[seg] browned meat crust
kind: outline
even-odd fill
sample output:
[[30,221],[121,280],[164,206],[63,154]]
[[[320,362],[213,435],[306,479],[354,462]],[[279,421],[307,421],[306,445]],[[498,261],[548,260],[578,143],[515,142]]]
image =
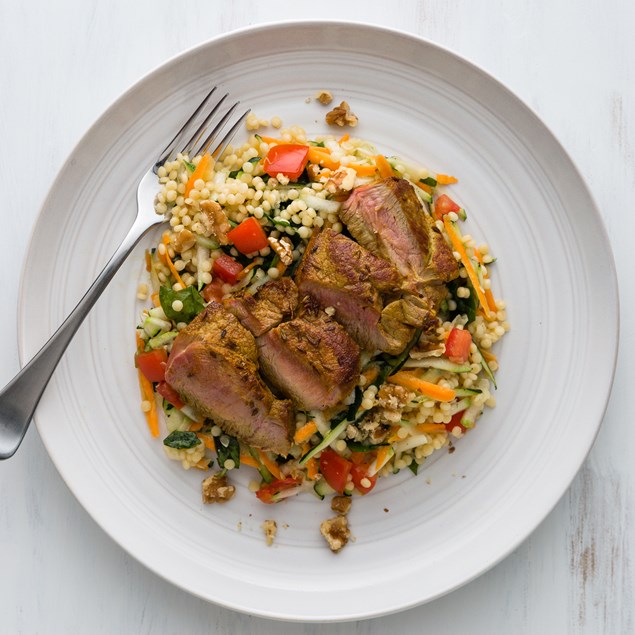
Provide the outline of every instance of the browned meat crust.
[[358,346],[340,325],[323,312],[305,309],[303,315],[280,325],[257,339],[259,350],[262,373],[273,386],[292,399],[300,409],[324,409],[335,405],[350,393],[358,378],[360,370],[360,351]]
[[414,330],[425,318],[428,306],[417,298],[396,300],[384,307],[383,295],[400,298],[402,279],[395,267],[385,260],[374,255],[351,239],[327,229],[312,238],[305,252],[304,258],[296,278],[301,294],[309,295],[323,307],[333,307],[335,319],[342,324],[356,341],[363,347],[370,350],[378,349],[393,354],[401,352],[412,336]]
[[340,209],[340,217],[354,238],[369,251],[392,262],[404,278],[404,288],[421,293],[426,285],[436,285],[457,278],[458,266],[450,248],[424,209],[411,184],[403,179],[391,177],[355,189]]
[[265,283],[254,295],[246,293],[226,300],[224,304],[228,311],[237,317],[242,324],[256,337],[262,335],[279,324],[284,320],[294,315],[298,304],[298,291],[294,282],[289,277]]
[[179,394],[184,401],[204,416],[213,420],[227,432],[255,447],[286,455],[291,445],[293,411],[290,400],[277,400],[259,377],[256,344],[252,335],[241,325],[237,319],[217,303],[212,303],[177,336],[166,369],[166,380]]

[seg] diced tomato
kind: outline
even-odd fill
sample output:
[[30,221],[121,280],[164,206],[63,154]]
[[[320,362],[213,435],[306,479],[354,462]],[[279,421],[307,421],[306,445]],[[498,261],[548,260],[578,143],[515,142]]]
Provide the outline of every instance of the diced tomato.
[[275,178],[278,174],[282,174],[293,181],[297,180],[303,172],[308,161],[309,147],[304,145],[292,144],[279,144],[271,147],[263,163],[263,168],[266,173]]
[[245,220],[236,227],[227,233],[227,238],[233,243],[237,250],[244,254],[249,254],[261,250],[268,246],[267,236],[256,218],[252,216]]
[[449,423],[445,424],[446,430],[451,433],[453,429],[458,426],[463,433],[467,429],[461,424],[461,420],[465,411],[460,411],[453,415]]
[[461,209],[459,205],[452,200],[451,198],[444,194],[443,194],[437,198],[434,205],[434,215],[437,220],[443,220],[443,216],[451,212],[457,212]]
[[243,266],[231,257],[225,254],[222,254],[214,260],[213,269],[212,268],[213,274],[230,284],[235,284],[238,279],[238,274],[243,270]]
[[445,345],[445,354],[452,362],[459,363],[464,363],[468,360],[472,341],[471,333],[464,329],[453,328],[450,332]]
[[347,483],[348,477],[353,466],[351,462],[342,457],[333,450],[327,448],[320,454],[320,471],[329,485],[340,494],[342,494]]
[[223,298],[223,290],[222,288],[224,284],[223,280],[219,277],[213,279],[211,283],[207,284],[203,289],[201,293],[202,297],[207,302],[215,301],[220,303]]
[[[353,465],[351,472],[353,482],[357,490],[363,495],[371,491],[374,487],[377,480],[377,475],[369,476],[367,473],[368,465],[361,464],[359,465]],[[367,480],[369,484],[365,484]]]
[[135,363],[137,367],[150,382],[159,382],[164,381],[165,375],[165,368],[168,357],[166,350],[161,348],[150,351],[138,353],[135,357]]
[[264,484],[256,491],[256,495],[263,503],[270,504],[274,503],[284,497],[278,496],[283,492],[299,486],[301,480],[289,477],[281,480],[275,480],[268,484]]
[[175,389],[170,386],[166,381],[162,381],[157,384],[156,388],[156,392],[160,394],[164,399],[177,408],[182,408],[185,404],[181,400],[179,395]]

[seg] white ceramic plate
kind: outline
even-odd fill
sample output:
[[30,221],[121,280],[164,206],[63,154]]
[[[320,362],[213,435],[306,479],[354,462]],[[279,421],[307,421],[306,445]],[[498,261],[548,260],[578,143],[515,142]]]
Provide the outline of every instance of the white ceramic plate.
[[[286,124],[298,123],[313,133],[324,131],[324,107],[304,100],[324,87],[350,103],[360,122],[355,134],[374,141],[385,154],[396,153],[461,178],[452,193],[469,210],[467,232],[488,241],[498,260],[493,281],[499,295],[507,299],[512,329],[498,350],[501,362],[496,410],[488,411],[475,431],[416,477],[405,473],[381,483],[370,497],[355,498],[350,520],[356,540],[336,557],[328,551],[317,531],[321,520],[331,515],[327,505],[308,497],[266,507],[244,488],[230,505],[204,507],[200,501],[201,472],[187,472],[164,458],[161,443],[150,438],[142,415],[132,360],[137,314],[135,290],[141,275],[142,245],[119,273],[70,346],[35,416],[40,434],[61,475],[88,512],[126,550],[158,574],[198,596],[238,610],[269,617],[310,621],[344,620],[381,615],[429,601],[475,578],[510,552],[538,525],[566,490],[590,448],[601,421],[611,386],[618,338],[617,289],[612,257],[602,222],[585,184],[561,146],[533,113],[495,79],[449,51],[409,35],[364,25],[313,22],[278,24],[240,31],[214,40],[171,60],[143,79],[113,104],[87,133],[55,181],[35,228],[24,271],[20,309],[21,359],[28,360],[76,303],[126,232],[133,219],[136,184],[147,167],[211,84],[218,84],[263,117],[281,116]],[[260,524],[272,516],[282,527],[274,547],[266,548]]]

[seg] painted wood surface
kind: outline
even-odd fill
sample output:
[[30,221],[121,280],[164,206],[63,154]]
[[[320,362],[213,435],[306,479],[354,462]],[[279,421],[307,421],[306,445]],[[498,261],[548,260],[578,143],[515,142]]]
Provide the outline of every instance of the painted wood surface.
[[[4,633],[128,633],[363,634],[404,633],[623,634],[635,632],[634,583],[635,428],[629,399],[635,384],[634,344],[630,325],[635,306],[631,240],[635,232],[635,4],[624,0],[519,0],[512,3],[501,0],[394,0],[389,3],[323,1],[319,3],[245,0],[170,2],[152,0],[97,2],[93,0],[23,1],[0,0],[0,197],[0,286],[1,294],[0,328],[5,340],[0,357],[0,384],[6,383],[18,369],[16,310],[20,269],[37,211],[56,173],[85,130],[113,99],[140,77],[167,58],[220,33],[248,25],[284,19],[326,17],[363,20],[416,33],[457,51],[497,76],[530,105],[557,135],[590,184],[605,220],[614,250],[621,290],[622,336],[615,386],[598,440],[569,492],[528,540],[503,562],[477,580],[440,600],[393,616],[349,624],[309,625],[276,623],[235,613],[192,597],[150,573],[113,543],[80,507],[55,470],[33,428],[14,459],[0,464],[0,631]],[[51,245],[51,254],[61,247],[72,249],[72,245]]]

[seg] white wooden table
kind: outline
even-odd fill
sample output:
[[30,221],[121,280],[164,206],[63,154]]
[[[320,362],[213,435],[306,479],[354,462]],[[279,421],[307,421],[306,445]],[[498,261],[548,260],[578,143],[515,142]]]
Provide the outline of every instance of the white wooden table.
[[410,31],[456,50],[497,76],[530,105],[554,131],[588,180],[606,221],[619,271],[623,325],[620,356],[612,398],[597,442],[571,489],[535,533],[506,560],[477,580],[436,602],[393,616],[356,623],[317,626],[276,623],[239,614],[196,599],[150,573],[113,543],[80,507],[51,464],[34,427],[30,430],[18,455],[0,465],[0,632],[5,633],[153,633],[283,634],[292,633],[461,633],[622,634],[635,632],[635,477],[633,408],[629,401],[635,384],[634,343],[629,321],[635,312],[632,241],[635,234],[635,4],[613,0],[519,0],[511,3],[500,0],[397,0],[381,3],[323,0],[319,3],[245,0],[169,2],[147,0],[102,2],[73,0],[19,2],[0,0],[0,197],[0,292],[0,332],[4,334],[0,368],[0,384],[6,383],[18,370],[16,309],[20,269],[39,206],[58,169],[85,130],[120,92],[165,59],[213,36],[242,26],[281,19],[326,17],[361,20]]

